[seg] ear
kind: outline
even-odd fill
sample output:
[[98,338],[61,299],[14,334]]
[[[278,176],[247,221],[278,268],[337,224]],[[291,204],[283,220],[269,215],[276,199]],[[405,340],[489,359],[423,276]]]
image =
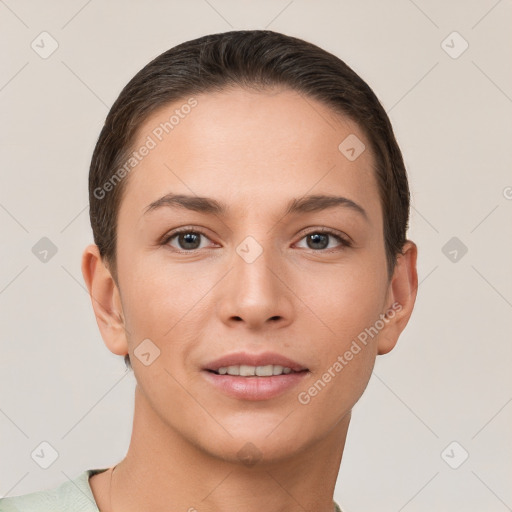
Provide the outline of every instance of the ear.
[[128,354],[128,347],[125,329],[125,324],[119,290],[109,270],[102,259],[97,245],[91,244],[83,252],[81,267],[83,276],[90,295],[94,312],[101,335],[106,345],[111,352],[118,355]]
[[385,328],[380,332],[378,340],[378,355],[385,354],[392,350],[395,346],[401,333],[407,324],[412,313],[416,298],[418,284],[418,280],[416,264],[417,256],[417,247],[415,243],[408,240],[404,245],[402,253],[398,255],[397,261],[393,275],[387,294],[386,309],[388,320]]

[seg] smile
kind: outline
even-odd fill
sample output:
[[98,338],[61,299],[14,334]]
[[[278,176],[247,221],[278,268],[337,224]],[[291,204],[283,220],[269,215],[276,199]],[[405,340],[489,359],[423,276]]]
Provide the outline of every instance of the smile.
[[252,365],[233,365],[225,367],[221,367],[216,370],[211,370],[215,373],[221,375],[226,375],[248,377],[254,376],[265,377],[275,376],[285,374],[289,374],[293,372],[291,368],[278,365],[250,366]]

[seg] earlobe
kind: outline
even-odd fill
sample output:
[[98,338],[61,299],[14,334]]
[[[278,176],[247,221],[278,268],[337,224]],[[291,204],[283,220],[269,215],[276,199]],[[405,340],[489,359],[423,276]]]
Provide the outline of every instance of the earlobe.
[[378,348],[378,355],[389,353],[395,346],[400,335],[409,321],[415,303],[418,285],[418,280],[416,264],[417,258],[417,247],[415,243],[408,240],[404,245],[402,253],[398,255],[394,273],[388,291],[388,300],[386,312],[388,319],[387,325],[379,335]]
[[109,270],[104,263],[99,252],[97,245],[91,243],[83,252],[81,265],[83,277],[89,292],[94,312],[101,335],[106,345],[113,354],[122,355],[129,353],[126,337],[124,317],[118,288]]

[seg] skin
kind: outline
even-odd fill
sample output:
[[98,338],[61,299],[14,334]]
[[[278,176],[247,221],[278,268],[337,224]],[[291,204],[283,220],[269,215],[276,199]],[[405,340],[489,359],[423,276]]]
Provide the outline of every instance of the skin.
[[[409,240],[398,258],[392,279],[388,281],[380,202],[369,143],[357,125],[335,114],[325,105],[285,88],[258,92],[238,88],[195,96],[199,104],[130,173],[118,216],[118,288],[94,244],[83,252],[82,269],[104,344],[116,355],[130,354],[136,381],[133,431],[128,453],[113,472],[111,509],[109,496],[110,470],[89,479],[101,512],[174,510],[239,511],[241,504],[246,512],[308,510],[330,512],[352,408],[367,386],[377,355],[392,351],[412,312],[417,292],[416,245]],[[299,362],[310,369],[302,384],[277,397],[261,401],[245,401],[226,396],[207,383],[201,370],[206,362],[239,350],[255,353],[272,350]],[[351,361],[306,405],[299,403],[297,394],[310,388],[349,347],[355,338],[397,302],[402,307]],[[226,216],[165,207],[144,215],[145,207],[168,192],[211,197],[230,206]],[[347,196],[366,210],[367,220],[353,209],[344,207],[284,216],[287,201],[310,193]],[[200,249],[188,249],[176,237],[163,246],[158,239],[183,225],[203,232]],[[155,128],[186,101],[162,107],[143,124],[134,147],[138,148]],[[337,147],[351,133],[366,144],[366,150],[354,161],[349,161]],[[351,238],[353,247],[345,247],[334,237],[308,246],[308,236],[324,226]],[[160,356],[146,367],[133,353],[141,341],[148,338],[160,349]],[[241,258],[235,249],[250,234],[264,251],[252,264]],[[256,447],[258,462],[246,466],[237,453],[250,441]]]

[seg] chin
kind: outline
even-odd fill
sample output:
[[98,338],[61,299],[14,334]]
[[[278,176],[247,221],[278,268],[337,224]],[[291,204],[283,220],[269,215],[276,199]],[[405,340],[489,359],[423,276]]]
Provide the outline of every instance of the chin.
[[249,427],[247,423],[242,427],[236,429],[226,424],[226,428],[232,437],[225,435],[221,440],[213,437],[206,437],[200,441],[204,450],[216,457],[231,463],[241,464],[251,467],[268,463],[274,464],[294,456],[313,443],[320,435],[310,435],[299,425],[285,424],[287,420],[282,421],[287,414],[283,414],[277,421],[267,422],[263,421],[253,422]]

